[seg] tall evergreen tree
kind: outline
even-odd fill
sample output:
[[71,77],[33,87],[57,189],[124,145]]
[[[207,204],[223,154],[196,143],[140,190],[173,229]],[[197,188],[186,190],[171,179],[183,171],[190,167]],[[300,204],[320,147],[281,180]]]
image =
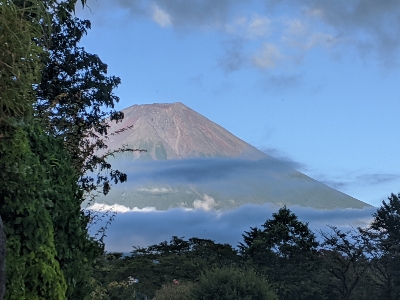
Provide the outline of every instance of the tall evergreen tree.
[[308,227],[308,224],[298,220],[297,216],[293,213],[285,206],[272,215],[272,219],[266,221],[262,226],[261,234],[255,228],[251,232],[255,239],[245,239],[245,243],[249,246],[242,245],[244,257],[250,259],[254,265],[261,268],[266,276],[268,281],[276,288],[280,299],[308,299],[318,297],[322,297],[320,291],[316,286],[315,281],[318,269],[316,259],[316,251],[318,244],[314,235]]
[[387,201],[383,201],[381,206],[373,216],[374,218],[371,224],[368,228],[360,231],[364,236],[369,239],[370,243],[368,254],[371,259],[371,280],[376,287],[380,292],[380,297],[387,299],[400,299],[400,193],[397,195],[392,193]]

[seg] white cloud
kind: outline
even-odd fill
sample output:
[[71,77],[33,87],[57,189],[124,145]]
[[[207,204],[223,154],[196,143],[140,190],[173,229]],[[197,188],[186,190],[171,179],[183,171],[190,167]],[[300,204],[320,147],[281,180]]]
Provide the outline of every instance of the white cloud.
[[304,23],[302,20],[298,19],[292,19],[290,20],[285,22],[286,27],[285,32],[286,35],[299,37],[303,37],[307,35],[309,31],[308,26],[304,24]]
[[106,212],[108,211],[120,213],[133,212],[151,212],[156,211],[155,207],[145,207],[141,209],[135,207],[132,209],[123,205],[116,204],[112,205],[109,205],[95,202],[92,206],[91,206],[86,209],[91,210],[97,212]]
[[166,27],[172,25],[172,19],[170,15],[165,11],[155,4],[153,4],[152,7],[152,19],[162,27]]
[[249,24],[248,28],[248,32],[250,37],[264,37],[270,33],[270,29],[271,21],[266,17],[255,15]]
[[193,207],[196,209],[202,209],[206,211],[208,211],[214,208],[216,204],[215,200],[211,197],[205,194],[204,193],[203,200],[195,200],[193,203]]
[[284,27],[282,39],[287,45],[305,50],[308,50],[318,46],[323,46],[327,48],[331,47],[338,43],[339,39],[332,34],[318,31],[314,31],[310,25],[306,24],[303,20],[297,19],[291,19],[291,20],[284,22]]
[[169,187],[167,188],[161,187],[163,188],[142,188],[136,189],[141,192],[156,193],[168,193],[173,191],[173,189]]
[[254,39],[265,38],[271,35],[271,21],[268,17],[259,15],[255,13],[251,18],[243,17],[236,18],[233,23],[229,23],[225,25],[226,32],[232,35],[239,36],[246,39]]
[[268,43],[264,43],[263,47],[262,48],[259,52],[254,55],[252,61],[254,66],[261,69],[267,69],[274,68],[278,62],[284,58],[284,56],[280,53],[279,49],[275,45]]

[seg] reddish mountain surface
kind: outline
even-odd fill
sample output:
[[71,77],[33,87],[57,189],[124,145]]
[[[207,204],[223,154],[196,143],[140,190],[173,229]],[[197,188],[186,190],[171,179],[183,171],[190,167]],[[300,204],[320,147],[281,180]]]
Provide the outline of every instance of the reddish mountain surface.
[[118,135],[112,136],[108,143],[110,149],[116,149],[124,143],[131,148],[147,149],[147,153],[137,153],[135,158],[154,159],[152,160],[175,159],[206,157],[234,157],[248,159],[259,159],[266,158],[267,155],[235,136],[225,129],[181,103],[177,102],[172,104],[162,104],[134,105],[123,110],[125,116],[122,122],[112,125],[110,132],[115,131],[132,126],[132,128]]

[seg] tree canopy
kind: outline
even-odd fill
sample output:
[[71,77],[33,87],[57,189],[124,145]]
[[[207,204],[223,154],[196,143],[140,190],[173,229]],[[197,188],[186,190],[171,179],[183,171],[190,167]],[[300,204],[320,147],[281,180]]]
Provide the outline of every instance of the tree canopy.
[[[96,56],[86,52],[77,45],[90,26],[90,22],[77,19],[74,15],[76,0],[64,1],[47,0],[43,1],[8,0],[0,3],[0,143],[0,210],[7,239],[6,276],[8,281],[5,299],[84,299],[90,296],[91,289],[92,264],[103,254],[104,246],[101,240],[95,240],[89,236],[87,227],[91,217],[80,208],[85,193],[101,185],[105,194],[110,187],[110,179],[114,182],[126,180],[126,175],[111,168],[106,161],[107,154],[97,158],[94,151],[105,147],[103,140],[107,134],[108,120],[122,119],[123,115],[115,111],[103,112],[106,107],[113,108],[118,98],[113,96],[112,89],[119,84],[119,78],[106,76],[107,66]],[[111,171],[109,176],[98,175],[97,181],[86,176],[86,172],[98,166]]]

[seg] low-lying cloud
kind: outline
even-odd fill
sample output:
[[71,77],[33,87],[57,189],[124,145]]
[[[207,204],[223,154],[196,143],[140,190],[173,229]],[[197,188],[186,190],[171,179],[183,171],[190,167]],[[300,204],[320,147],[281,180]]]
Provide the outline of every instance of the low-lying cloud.
[[392,182],[400,179],[400,174],[376,173],[370,174],[365,174],[353,176],[343,176],[339,179],[329,179],[322,175],[316,176],[316,179],[325,184],[333,188],[338,189],[344,189],[353,186],[366,186],[379,185]]
[[[159,211],[152,209],[134,210],[125,210],[117,215],[107,230],[105,239],[106,251],[129,252],[133,250],[132,246],[139,246],[143,247],[169,240],[173,236],[189,238],[194,237],[210,239],[218,243],[228,243],[236,247],[242,240],[242,234],[250,228],[255,226],[259,227],[267,220],[272,218],[272,214],[278,211],[279,207],[270,204],[258,205],[247,204],[231,210],[220,211],[210,209],[205,211],[202,206],[197,209],[187,209],[177,208],[164,211]],[[372,215],[377,208],[351,209],[319,210],[305,207],[293,206],[289,207],[298,217],[300,221],[308,222],[310,227],[316,234],[318,230],[328,230],[327,225],[332,225],[344,230],[348,230],[352,228],[367,226],[372,219]],[[97,224],[89,228],[93,236],[102,224]],[[204,202],[210,201],[203,199]]]
[[214,199],[208,195],[204,194],[203,199],[201,200],[196,199],[193,203],[193,207],[196,209],[202,209],[206,211],[208,211],[212,209],[216,206],[216,203]]

